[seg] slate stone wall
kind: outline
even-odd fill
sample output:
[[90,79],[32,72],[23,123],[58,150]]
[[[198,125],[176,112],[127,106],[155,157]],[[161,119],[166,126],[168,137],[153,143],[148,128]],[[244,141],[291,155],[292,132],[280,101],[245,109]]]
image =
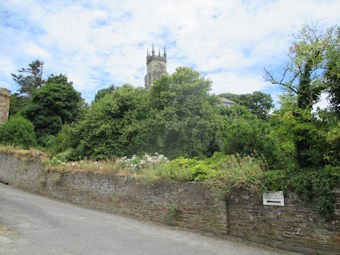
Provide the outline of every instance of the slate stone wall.
[[11,154],[0,153],[0,180],[25,190],[111,213],[126,215],[201,232],[207,233],[224,238],[228,234],[283,249],[301,252],[305,254],[340,254],[340,226],[339,222],[340,212],[340,189],[335,189],[337,206],[334,219],[328,223],[318,214],[317,201],[304,201],[297,195],[293,193],[285,193],[285,207],[263,206],[262,197],[257,191],[235,190],[226,198],[218,199],[210,184],[204,183],[173,183],[163,182],[152,185],[143,184],[140,180],[119,176],[93,173],[45,171],[39,160],[26,160]]

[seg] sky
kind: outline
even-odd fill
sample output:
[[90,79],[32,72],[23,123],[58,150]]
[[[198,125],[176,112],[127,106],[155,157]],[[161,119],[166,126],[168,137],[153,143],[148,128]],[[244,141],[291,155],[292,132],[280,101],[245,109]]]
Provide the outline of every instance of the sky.
[[259,91],[270,93],[275,100],[280,92],[280,88],[263,80],[264,68],[270,69],[279,74],[287,59],[287,55],[292,39],[292,34],[308,22],[318,22],[326,28],[340,23],[340,1],[336,0],[181,0],[95,0],[88,1],[66,0],[2,0],[0,6],[0,86],[15,92],[19,88],[11,77],[11,73],[17,74],[19,69],[26,67],[33,61],[38,59],[44,62],[44,76],[61,73],[67,76],[88,103],[92,101],[97,91],[111,85],[120,86],[128,82],[136,87],[143,87],[146,70],[146,51],[151,49],[153,42],[157,52],[165,46],[167,51],[167,69],[170,74],[179,66],[191,67],[212,81],[212,94],[228,93],[244,94]]

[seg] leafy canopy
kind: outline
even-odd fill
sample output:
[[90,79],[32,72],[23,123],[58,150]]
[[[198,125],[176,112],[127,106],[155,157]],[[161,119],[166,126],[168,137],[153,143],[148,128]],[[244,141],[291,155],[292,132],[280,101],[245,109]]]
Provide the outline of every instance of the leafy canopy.
[[33,93],[31,103],[24,110],[24,115],[34,124],[37,137],[40,138],[45,135],[56,135],[60,130],[64,123],[73,123],[76,119],[80,112],[80,106],[81,100],[80,93],[75,90],[71,84],[64,84],[48,83]]
[[11,75],[13,79],[19,86],[19,94],[24,96],[28,96],[30,98],[32,93],[44,85],[44,81],[42,77],[43,71],[43,67],[44,63],[40,60],[36,60],[31,63],[30,63],[28,68],[23,68],[19,70],[18,69],[19,74],[11,74]]

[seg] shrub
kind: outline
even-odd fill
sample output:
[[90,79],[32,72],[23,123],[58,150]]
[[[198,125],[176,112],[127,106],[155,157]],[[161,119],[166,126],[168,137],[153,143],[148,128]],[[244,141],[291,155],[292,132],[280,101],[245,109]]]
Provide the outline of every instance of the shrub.
[[21,146],[25,149],[29,149],[28,148],[37,145],[34,132],[34,127],[32,123],[28,120],[21,116],[20,114],[16,114],[16,115],[10,118],[9,121],[0,126],[0,144],[9,144],[17,146]]
[[192,181],[217,182],[218,186],[225,190],[234,187],[253,187],[259,184],[263,174],[262,170],[264,167],[260,159],[249,157],[242,157],[239,155],[222,155],[222,153],[215,153],[213,157],[203,160],[183,158],[183,157],[173,160],[169,162],[151,167],[143,170],[141,174],[142,178],[147,182],[152,182],[161,179],[186,182]]

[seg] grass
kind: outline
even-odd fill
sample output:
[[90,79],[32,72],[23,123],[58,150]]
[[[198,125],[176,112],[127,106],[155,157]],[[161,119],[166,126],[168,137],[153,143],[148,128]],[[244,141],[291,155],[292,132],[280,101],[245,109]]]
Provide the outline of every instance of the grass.
[[15,157],[24,162],[29,161],[37,162],[39,160],[44,158],[48,158],[48,155],[38,150],[31,148],[28,150],[23,149],[20,147],[8,145],[0,145],[0,152],[2,153],[15,155]]

